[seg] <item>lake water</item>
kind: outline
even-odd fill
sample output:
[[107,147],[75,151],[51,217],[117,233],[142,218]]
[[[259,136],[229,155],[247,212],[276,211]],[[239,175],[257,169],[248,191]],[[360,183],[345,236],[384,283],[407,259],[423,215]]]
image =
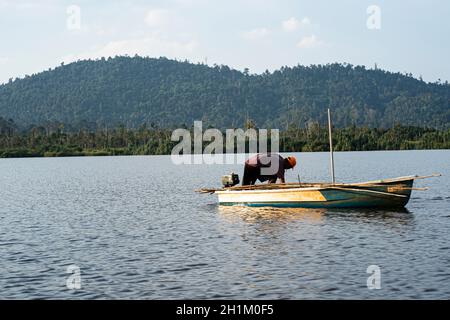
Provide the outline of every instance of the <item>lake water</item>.
[[[218,187],[220,176],[234,170],[242,176],[242,165],[191,165],[177,166],[172,164],[169,156],[25,159],[0,159],[0,298],[145,299],[206,299],[210,298],[271,299],[428,298],[450,299],[450,150],[439,151],[367,152],[335,153],[337,182],[351,182],[418,174],[443,173],[442,177],[416,181],[415,187],[429,186],[429,191],[414,191],[406,210],[322,210],[219,207],[215,196],[193,193],[199,187]],[[300,169],[288,172],[288,181],[296,181],[299,173],[302,181],[329,181],[328,153],[297,153]],[[380,266],[381,289],[368,290],[366,269],[371,265]],[[80,269],[81,289],[67,289],[66,280],[72,275],[66,271],[71,264]]]

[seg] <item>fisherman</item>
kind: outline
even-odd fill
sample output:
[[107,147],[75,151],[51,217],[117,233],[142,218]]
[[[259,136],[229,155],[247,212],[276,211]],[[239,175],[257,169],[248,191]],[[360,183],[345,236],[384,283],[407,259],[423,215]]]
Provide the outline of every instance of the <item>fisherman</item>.
[[260,182],[268,181],[268,183],[276,183],[278,178],[283,183],[285,183],[285,170],[294,168],[296,164],[296,157],[291,156],[284,158],[277,154],[258,154],[248,159],[245,163],[242,185],[254,185],[257,180],[262,181]]

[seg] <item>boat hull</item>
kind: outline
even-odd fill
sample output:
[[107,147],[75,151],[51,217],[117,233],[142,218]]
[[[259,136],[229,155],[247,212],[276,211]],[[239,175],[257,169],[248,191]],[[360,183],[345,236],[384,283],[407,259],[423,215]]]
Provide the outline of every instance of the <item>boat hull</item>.
[[342,187],[331,187],[301,188],[261,190],[229,190],[216,192],[218,195],[220,205],[230,206],[235,205],[257,207],[269,206],[274,207],[324,208],[361,208],[384,207],[404,207],[409,201],[414,179],[411,179],[402,181],[380,182],[375,186],[370,186],[358,185]]

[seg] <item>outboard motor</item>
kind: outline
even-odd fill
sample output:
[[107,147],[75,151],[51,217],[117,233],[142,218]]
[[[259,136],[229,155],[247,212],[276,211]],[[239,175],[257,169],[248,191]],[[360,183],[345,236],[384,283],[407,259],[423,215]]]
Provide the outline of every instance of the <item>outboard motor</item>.
[[236,185],[239,184],[240,180],[239,179],[239,175],[233,172],[228,175],[226,175],[222,176],[221,180],[223,187],[228,188],[226,187],[231,187]]

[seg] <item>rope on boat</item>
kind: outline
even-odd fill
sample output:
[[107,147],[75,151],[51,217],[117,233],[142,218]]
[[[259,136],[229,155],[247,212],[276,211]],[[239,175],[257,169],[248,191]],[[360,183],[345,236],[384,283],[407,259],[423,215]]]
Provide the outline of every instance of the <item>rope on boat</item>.
[[384,192],[366,189],[345,188],[336,187],[332,187],[329,189],[342,190],[347,191],[351,191],[364,192],[377,194],[382,195],[391,196],[395,196],[405,198],[409,197],[408,196],[395,193]]

